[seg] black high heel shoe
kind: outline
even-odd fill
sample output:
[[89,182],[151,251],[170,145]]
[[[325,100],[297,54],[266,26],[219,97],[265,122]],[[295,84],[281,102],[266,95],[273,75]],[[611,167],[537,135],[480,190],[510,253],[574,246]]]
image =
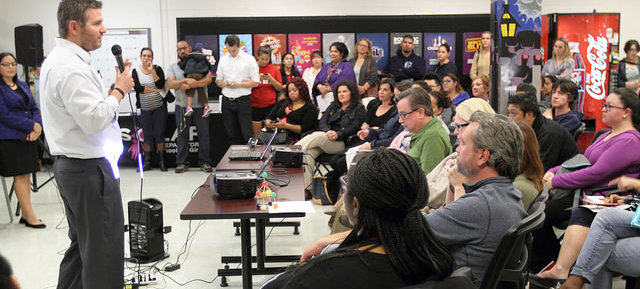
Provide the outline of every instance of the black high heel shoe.
[[29,223],[27,220],[21,217],[19,221],[20,224],[24,224],[27,228],[28,227],[36,229],[41,229],[46,228],[46,225],[43,223],[34,225]]

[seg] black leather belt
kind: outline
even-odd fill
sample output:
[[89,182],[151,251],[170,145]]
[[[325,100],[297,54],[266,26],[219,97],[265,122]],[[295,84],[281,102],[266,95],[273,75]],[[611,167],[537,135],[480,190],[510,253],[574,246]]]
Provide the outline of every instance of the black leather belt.
[[251,96],[249,95],[243,95],[245,96],[241,96],[236,98],[232,98],[225,96],[224,97],[228,99],[228,100],[233,102],[237,102],[245,98],[247,98]]

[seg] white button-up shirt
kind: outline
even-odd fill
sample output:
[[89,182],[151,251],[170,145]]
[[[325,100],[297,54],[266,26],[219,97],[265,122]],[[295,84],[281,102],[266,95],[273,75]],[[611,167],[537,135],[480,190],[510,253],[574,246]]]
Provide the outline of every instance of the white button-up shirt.
[[[222,57],[218,65],[216,80],[220,79],[229,82],[235,81],[239,83],[251,80],[258,82],[260,81],[259,76],[259,68],[254,57],[240,50],[236,57],[232,57],[228,54]],[[222,93],[225,97],[232,98],[236,98],[251,94],[252,88],[244,88],[240,87],[236,88],[224,87],[222,89]]]
[[116,163],[123,150],[123,146],[118,121],[118,100],[113,96],[108,95],[108,90],[98,72],[90,66],[90,53],[71,41],[57,38],[55,47],[48,56],[42,66],[40,80],[43,126],[52,155],[62,155],[72,158],[88,159],[106,157],[112,164]]

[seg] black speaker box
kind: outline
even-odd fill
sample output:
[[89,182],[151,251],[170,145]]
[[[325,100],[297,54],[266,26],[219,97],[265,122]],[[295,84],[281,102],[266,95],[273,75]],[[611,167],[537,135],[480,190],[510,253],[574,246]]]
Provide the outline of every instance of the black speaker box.
[[15,35],[15,47],[17,63],[33,67],[41,66],[40,65],[43,60],[43,37],[42,26],[38,24],[29,24],[16,27],[14,31]]
[[140,201],[130,201],[128,204],[130,248],[131,257],[138,259],[139,263],[145,263],[161,259],[164,255],[163,217],[162,204],[159,200],[150,198]]

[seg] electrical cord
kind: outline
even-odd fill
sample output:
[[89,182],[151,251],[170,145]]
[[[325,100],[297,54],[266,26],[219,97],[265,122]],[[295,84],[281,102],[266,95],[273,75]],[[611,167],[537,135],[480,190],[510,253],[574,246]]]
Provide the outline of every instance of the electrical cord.
[[[268,177],[264,180],[271,184],[278,187],[284,187],[289,185],[290,183],[290,179],[287,175],[275,174],[271,172],[267,172],[267,176]],[[273,177],[269,178],[268,176],[270,175]]]
[[[127,92],[128,100],[132,117],[134,129],[134,133],[137,140],[136,144],[137,148],[137,162],[140,175],[139,204],[142,204],[143,200],[144,176],[144,169],[142,163],[142,153],[140,141],[141,140],[138,128],[137,121],[137,109],[134,109],[133,104],[131,98],[130,92]],[[136,238],[134,246],[135,250],[135,255],[139,257],[140,255],[140,240],[138,237],[142,228],[140,225],[141,224],[142,214],[143,213],[139,212],[137,222],[138,226],[136,229]],[[141,263],[139,259],[137,263],[137,270],[133,270],[138,273],[137,274],[139,277],[141,274],[140,270],[141,266]],[[137,278],[137,284],[140,285],[140,278]],[[130,250],[131,248],[131,238],[130,241]],[[137,209],[141,210],[141,206]],[[130,226],[129,230],[131,230],[131,226]],[[131,237],[131,231],[130,232]]]
[[[172,266],[178,266],[185,263],[189,255],[190,249],[190,248],[193,243],[195,239],[196,234],[199,229],[205,222],[201,220],[193,231],[193,236],[191,232],[192,230],[192,222],[191,220],[189,221],[187,237],[185,242],[182,247],[181,251],[176,258],[176,259],[175,263],[169,263],[165,264],[161,270],[162,271],[167,271],[167,267]],[[181,262],[180,264],[180,257],[185,254],[185,257],[182,264]]]

